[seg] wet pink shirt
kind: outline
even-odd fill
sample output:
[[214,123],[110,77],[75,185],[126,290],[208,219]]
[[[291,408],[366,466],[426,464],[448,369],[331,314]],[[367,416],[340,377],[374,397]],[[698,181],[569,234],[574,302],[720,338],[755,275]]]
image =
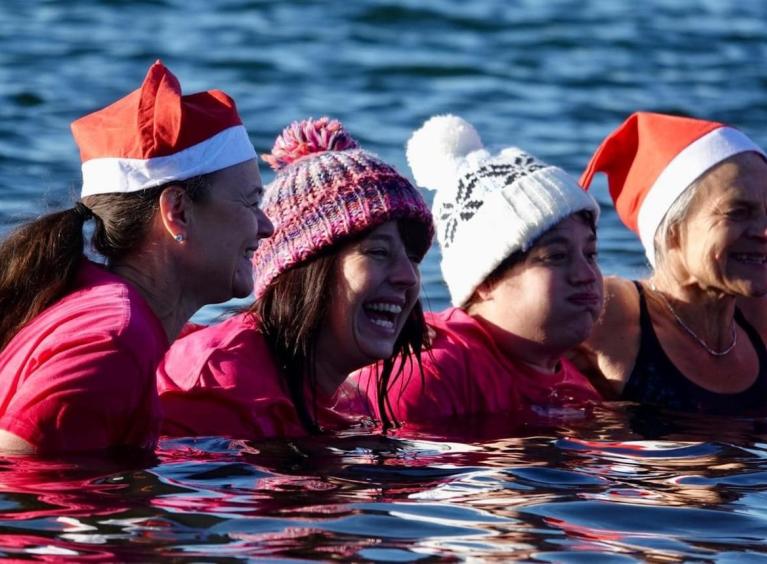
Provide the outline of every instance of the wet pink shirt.
[[[500,351],[492,337],[480,323],[459,308],[451,308],[439,313],[426,313],[426,321],[435,333],[431,349],[422,354],[423,380],[415,363],[408,363],[388,395],[396,417],[400,423],[426,423],[442,418],[474,414],[478,415],[506,412],[530,412],[542,415],[560,408],[574,407],[601,400],[600,396],[584,376],[568,361],[563,359],[557,372],[551,373],[540,372],[522,363],[515,362]],[[371,365],[351,376],[349,384],[355,384],[371,406],[375,406],[375,388],[373,384],[376,367]],[[377,409],[370,406],[371,415],[377,415]]]
[[84,451],[124,445],[151,448],[156,444],[161,419],[154,377],[156,367],[168,346],[167,338],[160,322],[138,291],[119,277],[88,261],[83,261],[73,291],[29,322],[0,353],[0,428],[10,432],[36,446],[40,452]]
[[[304,428],[257,322],[250,314],[241,313],[219,324],[192,332],[174,343],[158,368],[157,383],[164,414],[163,433],[178,436],[203,435],[221,435],[239,438],[299,437],[308,434]],[[321,426],[333,428],[348,426],[353,422],[333,409],[343,391],[343,387],[333,398],[317,397],[317,418]]]

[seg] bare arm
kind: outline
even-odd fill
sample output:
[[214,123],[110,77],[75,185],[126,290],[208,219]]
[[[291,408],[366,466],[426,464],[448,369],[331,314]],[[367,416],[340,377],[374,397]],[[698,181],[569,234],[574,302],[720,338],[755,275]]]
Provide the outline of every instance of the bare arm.
[[33,445],[14,434],[4,430],[0,429],[0,454],[23,455],[35,454],[37,450]]
[[595,325],[589,338],[570,355],[574,363],[588,378],[605,399],[617,399],[624,387],[634,366],[639,348],[640,335],[639,320],[639,301],[636,289],[631,281],[615,277],[607,277],[605,281],[605,305],[602,315]]

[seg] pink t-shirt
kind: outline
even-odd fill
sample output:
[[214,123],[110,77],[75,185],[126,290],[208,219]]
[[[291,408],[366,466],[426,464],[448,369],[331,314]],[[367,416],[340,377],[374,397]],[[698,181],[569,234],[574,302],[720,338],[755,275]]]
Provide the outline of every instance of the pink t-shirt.
[[137,290],[120,278],[92,262],[84,260],[77,275],[74,290],[29,322],[0,353],[0,427],[35,445],[41,453],[92,450],[118,446],[153,448],[156,444],[161,418],[154,377],[156,367],[168,346],[168,341],[161,323]]
[[[307,434],[266,342],[254,317],[243,312],[219,324],[191,332],[173,344],[157,370],[157,383],[164,416],[162,433],[177,436],[204,435],[220,435],[241,438],[299,437]],[[344,386],[331,398],[318,395],[316,419],[322,427],[338,428],[350,425],[354,422],[333,409],[344,392]],[[308,401],[310,413],[312,409],[312,402]]]
[[[426,321],[435,333],[431,348],[422,354],[423,379],[414,361],[406,363],[404,371],[393,383],[388,396],[398,423],[419,424],[456,416],[508,413],[530,413],[540,416],[599,401],[600,396],[584,376],[567,359],[562,359],[559,370],[554,373],[540,372],[522,363],[515,362],[500,351],[491,335],[479,323],[460,308],[450,308],[440,313],[426,313]],[[377,368],[374,364],[352,375],[348,384],[357,386],[360,394],[368,397],[371,415],[378,417],[374,382]]]

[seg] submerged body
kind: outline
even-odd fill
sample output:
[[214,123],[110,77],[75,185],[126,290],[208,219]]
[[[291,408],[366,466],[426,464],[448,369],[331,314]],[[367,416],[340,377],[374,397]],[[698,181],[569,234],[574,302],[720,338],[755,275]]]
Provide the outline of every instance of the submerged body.
[[[200,329],[178,340],[172,348],[157,371],[157,385],[163,412],[162,433],[175,436],[219,435],[242,438],[299,437],[307,433],[280,374],[280,370],[261,331],[259,322],[250,314],[242,313],[216,325]],[[350,425],[351,421],[333,409],[343,388],[331,396],[317,395],[315,404],[310,406],[319,424],[324,428],[339,428]]]
[[[423,376],[414,360],[405,363],[389,391],[389,397],[395,417],[402,424],[417,424],[421,427],[439,423],[441,419],[470,415],[510,414],[521,420],[530,417],[550,416],[554,418],[571,415],[575,416],[591,402],[599,402],[601,397],[588,381],[568,360],[564,359],[550,372],[537,369],[510,355],[501,348],[491,333],[482,323],[459,308],[450,308],[440,313],[426,313],[426,321],[433,333],[431,345],[422,355]],[[375,367],[368,367],[355,374],[352,380],[361,394],[375,400]],[[377,416],[374,401],[369,401],[371,415]],[[394,372],[399,373],[399,365]]]
[[36,446],[38,452],[79,451],[125,446],[154,448],[158,436],[160,413],[153,373],[169,344],[160,321],[137,290],[122,279],[84,259],[72,292],[33,320],[0,352],[0,428]]

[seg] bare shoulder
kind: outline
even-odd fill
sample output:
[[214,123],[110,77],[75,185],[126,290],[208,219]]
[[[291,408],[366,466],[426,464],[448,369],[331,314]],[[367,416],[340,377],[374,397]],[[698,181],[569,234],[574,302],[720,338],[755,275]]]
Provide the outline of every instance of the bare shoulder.
[[37,450],[35,446],[14,434],[5,430],[0,429],[0,452],[4,454],[15,455],[20,455],[35,454]]
[[605,302],[603,312],[593,329],[590,337],[573,353],[573,360],[577,367],[588,376],[594,386],[607,398],[621,392],[633,368],[639,348],[640,335],[639,320],[639,295],[632,281],[616,277],[605,277]]
[[624,329],[630,324],[639,325],[639,296],[635,285],[632,281],[617,277],[605,277],[605,300],[603,312],[595,327],[593,335],[603,340],[611,341],[617,337],[616,330]]

